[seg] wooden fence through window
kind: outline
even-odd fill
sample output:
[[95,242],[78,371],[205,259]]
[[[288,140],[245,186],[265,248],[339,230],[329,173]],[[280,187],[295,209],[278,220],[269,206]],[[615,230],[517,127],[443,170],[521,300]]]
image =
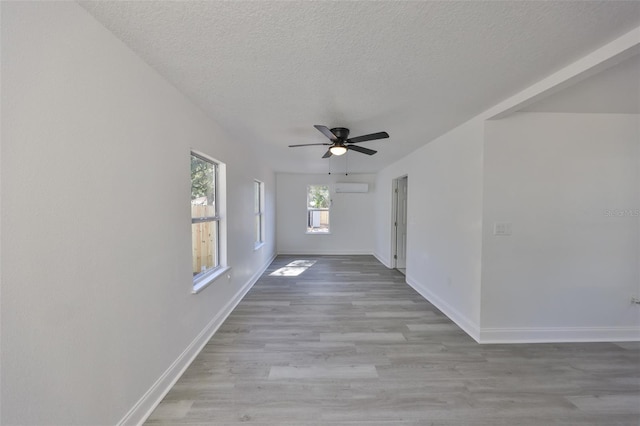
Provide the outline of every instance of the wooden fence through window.
[[[217,266],[217,239],[218,221],[192,222],[192,259],[193,275],[197,274]],[[215,216],[215,206],[209,205],[192,204],[191,207],[192,218],[196,218],[211,217]]]

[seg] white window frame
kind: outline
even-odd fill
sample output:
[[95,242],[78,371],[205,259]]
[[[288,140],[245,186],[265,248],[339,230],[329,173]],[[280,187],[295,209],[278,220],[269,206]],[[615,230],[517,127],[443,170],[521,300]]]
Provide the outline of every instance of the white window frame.
[[[216,253],[215,266],[204,272],[193,276],[193,282],[192,293],[197,294],[222,276],[231,268],[227,266],[226,259],[226,222],[224,213],[226,208],[226,168],[225,164],[203,153],[191,149],[190,158],[195,157],[214,166],[214,195],[215,215],[211,216],[191,219],[191,224],[207,222],[215,222],[216,226],[216,240],[214,244],[216,248]],[[191,244],[192,258],[193,263],[193,240]]]
[[[331,190],[330,185],[326,184],[308,184],[306,190],[306,207],[307,205],[306,213],[307,217],[306,222],[306,234],[311,235],[327,235],[331,234],[331,212],[330,214],[331,206]],[[313,187],[318,187],[318,186],[327,188],[327,192],[329,197],[328,202],[328,208],[314,208],[309,206],[310,203],[309,198],[310,189]],[[327,231],[314,231],[310,230],[311,226],[312,216],[313,212],[321,212],[326,210],[328,217]]]
[[[264,211],[265,207],[264,196],[264,182],[256,179],[254,181],[254,220],[258,222],[257,230],[254,229],[254,250],[257,250],[265,244],[265,220]],[[257,203],[255,202],[257,197]]]

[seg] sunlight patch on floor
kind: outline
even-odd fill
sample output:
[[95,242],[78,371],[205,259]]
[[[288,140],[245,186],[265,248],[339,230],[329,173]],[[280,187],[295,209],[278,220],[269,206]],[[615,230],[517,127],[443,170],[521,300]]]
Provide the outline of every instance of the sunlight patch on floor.
[[301,274],[314,264],[317,262],[314,260],[296,260],[292,262],[268,275],[272,276],[298,276]]

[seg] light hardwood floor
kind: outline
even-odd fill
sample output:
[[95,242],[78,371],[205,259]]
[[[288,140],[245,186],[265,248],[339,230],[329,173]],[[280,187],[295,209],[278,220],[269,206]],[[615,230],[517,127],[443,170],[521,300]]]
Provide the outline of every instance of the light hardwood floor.
[[[148,419],[147,425],[388,425],[640,425],[640,343],[625,343],[479,345],[404,282],[405,278],[399,271],[387,269],[371,256],[279,256],[263,275]],[[299,259],[317,261],[298,276],[271,276],[273,272]],[[290,267],[288,273],[298,272]]]

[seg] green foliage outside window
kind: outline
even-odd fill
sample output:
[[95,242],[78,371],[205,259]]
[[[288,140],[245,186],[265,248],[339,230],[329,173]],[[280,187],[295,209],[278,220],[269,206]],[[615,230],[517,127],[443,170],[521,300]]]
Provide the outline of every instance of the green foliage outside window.
[[192,184],[191,189],[191,200],[203,197],[207,197],[207,204],[211,204],[215,198],[214,197],[214,164],[210,163],[192,155],[191,158],[191,180]]
[[329,208],[329,187],[324,185],[312,185],[308,187],[308,208]]

